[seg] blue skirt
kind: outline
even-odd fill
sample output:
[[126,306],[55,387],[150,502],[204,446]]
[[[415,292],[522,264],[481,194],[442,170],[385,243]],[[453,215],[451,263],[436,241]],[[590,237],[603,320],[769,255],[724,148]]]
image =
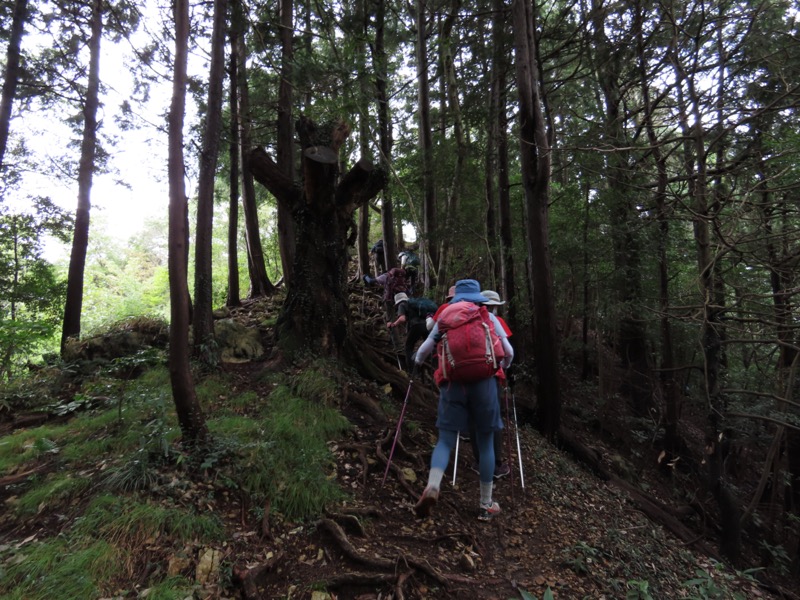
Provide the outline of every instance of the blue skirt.
[[475,383],[469,383],[447,382],[440,386],[440,393],[436,426],[443,430],[467,432],[472,430],[482,432],[502,430],[503,426],[499,403],[497,381],[492,377]]

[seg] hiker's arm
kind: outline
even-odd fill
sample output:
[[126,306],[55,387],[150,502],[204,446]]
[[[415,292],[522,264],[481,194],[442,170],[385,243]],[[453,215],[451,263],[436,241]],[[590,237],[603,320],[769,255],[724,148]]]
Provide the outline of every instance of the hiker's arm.
[[427,338],[420,346],[417,351],[415,357],[415,364],[421,364],[426,360],[441,337],[438,330],[438,323],[436,323]]
[[395,321],[388,323],[387,327],[391,328],[395,327],[406,322],[406,316],[402,313]]
[[513,348],[510,344],[505,330],[502,326],[498,318],[490,312],[489,317],[495,328],[495,333],[497,334],[501,341],[505,355],[502,361],[502,366],[504,369],[510,366],[514,357],[514,352]]

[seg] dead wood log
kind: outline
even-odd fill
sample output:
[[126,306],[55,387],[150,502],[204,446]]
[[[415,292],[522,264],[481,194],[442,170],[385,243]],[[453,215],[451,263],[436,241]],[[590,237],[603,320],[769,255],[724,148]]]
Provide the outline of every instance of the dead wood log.
[[47,464],[41,464],[31,469],[11,475],[0,478],[0,488],[22,482],[35,475],[47,471],[51,466]]

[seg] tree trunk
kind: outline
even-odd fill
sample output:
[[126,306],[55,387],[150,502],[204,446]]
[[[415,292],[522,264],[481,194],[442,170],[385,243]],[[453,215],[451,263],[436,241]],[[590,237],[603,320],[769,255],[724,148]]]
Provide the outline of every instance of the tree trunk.
[[103,0],[94,0],[92,4],[90,49],[88,83],[83,110],[84,122],[78,177],[78,200],[68,274],[67,288],[61,342],[62,355],[69,337],[80,337],[85,265],[89,236],[91,200],[91,192],[97,147],[97,113],[99,105],[99,69],[100,51],[103,26]]
[[[230,135],[229,154],[230,167],[229,180],[229,219],[227,245],[228,251],[228,286],[226,306],[231,307],[241,306],[240,293],[238,256],[239,194],[239,150],[238,127],[237,72],[237,65],[238,59],[235,52],[231,52],[229,67],[229,98],[230,118],[229,131]],[[232,43],[232,48],[236,45]]]
[[231,32],[238,59],[237,71],[238,77],[237,85],[239,101],[239,137],[243,211],[245,223],[245,234],[248,253],[248,263],[250,278],[249,297],[253,298],[271,294],[275,289],[267,274],[260,234],[253,178],[247,158],[251,151],[251,118],[249,106],[249,95],[246,64],[247,54],[244,36],[244,20],[242,0],[234,0]]
[[200,156],[198,183],[198,195],[195,258],[195,292],[193,317],[194,349],[196,355],[215,363],[217,353],[214,341],[214,333],[212,297],[213,288],[212,265],[212,245],[214,190],[220,143],[220,133],[222,125],[222,105],[224,70],[225,29],[227,16],[227,0],[215,0],[212,36],[212,51],[209,72],[209,85],[207,101],[207,112]]
[[4,159],[9,133],[13,102],[15,98],[20,72],[19,66],[21,42],[27,17],[28,0],[15,0],[11,28],[8,42],[6,63],[0,103],[0,169],[4,164]]
[[[376,0],[375,33],[375,39],[373,59],[373,66],[375,73],[375,92],[377,105],[380,147],[380,163],[382,171],[389,172],[393,142],[392,138],[387,88],[388,72],[388,60],[386,55],[384,39],[385,31],[386,0]],[[381,268],[386,271],[397,266],[397,247],[392,196],[387,188],[382,191],[381,212],[381,232],[384,245],[384,263]]]
[[429,90],[426,15],[425,16],[426,0],[417,0],[415,17],[417,33],[416,44],[419,129],[419,144],[422,158],[423,204],[423,227],[420,246],[424,276],[430,288],[437,288],[440,268],[437,241],[437,207],[433,165],[433,144],[430,119],[430,94]]
[[[294,33],[293,22],[293,0],[280,0],[280,35],[282,50],[280,83],[279,87],[276,154],[278,166],[288,178],[294,179],[294,142],[292,117],[293,95],[293,37]],[[277,202],[278,243],[282,260],[284,284],[289,285],[292,279],[292,269],[296,240],[295,226],[292,216],[280,202]]]
[[254,177],[291,210],[297,225],[298,241],[294,265],[295,280],[288,288],[285,303],[277,324],[278,346],[290,357],[302,352],[341,358],[350,329],[347,287],[348,248],[349,230],[354,227],[354,211],[377,194],[385,183],[385,173],[373,168],[370,161],[362,159],[337,183],[338,151],[350,131],[346,125],[318,127],[308,119],[301,118],[296,129],[302,146],[303,185],[302,190],[286,177],[263,149],[255,149],[250,156],[250,164]]
[[[493,37],[493,73],[492,83],[496,97],[495,126],[497,163],[496,163],[499,216],[500,252],[502,269],[501,284],[501,295],[505,299],[509,326],[514,331],[521,331],[521,325],[517,316],[517,292],[515,278],[515,265],[513,251],[512,221],[509,174],[507,93],[506,89],[510,49],[507,41],[508,33],[507,22],[508,10],[502,0],[494,0]],[[521,352],[522,348],[515,348],[515,352]],[[520,353],[519,360],[524,357]]]
[[168,173],[169,177],[169,266],[170,300],[169,368],[176,411],[185,443],[191,447],[199,447],[207,441],[208,433],[204,418],[196,395],[189,364],[189,298],[187,278],[187,219],[188,211],[184,177],[185,169],[183,151],[183,129],[185,110],[189,24],[189,13],[188,0],[175,0],[174,10],[176,41],[173,86],[173,93],[168,121],[169,137]]
[[550,263],[548,210],[550,171],[550,150],[543,112],[534,28],[534,8],[530,0],[514,0],[512,5],[517,79],[519,98],[521,162],[523,184],[528,215],[527,229],[535,323],[537,333],[534,345],[534,357],[538,379],[537,386],[537,426],[548,439],[554,440],[559,432],[561,411],[559,354],[551,268]]

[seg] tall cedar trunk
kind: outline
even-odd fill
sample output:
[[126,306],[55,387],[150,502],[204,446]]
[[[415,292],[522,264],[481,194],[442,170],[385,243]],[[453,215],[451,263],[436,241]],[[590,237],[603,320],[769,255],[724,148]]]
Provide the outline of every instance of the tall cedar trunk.
[[254,184],[247,159],[251,150],[251,118],[249,106],[249,95],[246,64],[247,54],[244,36],[244,18],[242,0],[234,0],[232,24],[232,33],[234,37],[238,62],[237,69],[238,79],[237,84],[239,103],[238,113],[239,117],[239,138],[242,197],[245,226],[245,235],[248,253],[248,264],[250,279],[250,287],[249,294],[251,298],[268,295],[274,292],[274,287],[267,274],[259,227]]
[[[239,200],[239,156],[238,123],[237,76],[237,55],[233,50],[229,60],[229,106],[230,114],[229,133],[230,137],[229,152],[230,171],[229,176],[229,219],[227,245],[228,253],[228,288],[226,302],[226,306],[231,307],[241,306],[239,276],[238,253]],[[231,43],[232,49],[235,48],[235,44]]]
[[[496,165],[502,274],[501,281],[501,293],[506,302],[507,319],[512,331],[520,331],[520,324],[517,315],[517,293],[515,279],[509,173],[508,136],[508,111],[507,106],[508,96],[506,88],[509,65],[508,31],[507,20],[508,10],[503,0],[494,0],[493,35],[493,84],[497,96],[496,103],[496,145],[497,161]],[[523,347],[515,348],[520,360],[524,358],[522,354]]]
[[561,411],[559,354],[549,246],[548,206],[550,173],[550,150],[543,112],[534,25],[534,8],[530,0],[513,0],[513,25],[515,45],[516,69],[519,98],[521,163],[523,184],[528,212],[527,228],[536,334],[534,345],[534,357],[538,379],[537,386],[537,426],[548,439],[554,440],[559,432]]
[[195,293],[193,318],[194,346],[195,354],[215,360],[216,356],[207,356],[208,352],[216,355],[215,345],[211,343],[214,337],[212,294],[213,290],[212,263],[212,241],[214,194],[214,187],[220,144],[220,135],[222,124],[222,101],[223,95],[225,32],[227,12],[227,0],[215,0],[213,21],[211,58],[209,70],[209,84],[207,102],[207,112],[200,156],[198,183],[198,195],[195,258]]
[[433,167],[433,145],[430,118],[430,98],[428,74],[428,64],[426,20],[425,16],[426,0],[417,0],[416,9],[416,44],[418,99],[419,142],[422,159],[423,211],[423,229],[420,248],[422,254],[424,276],[430,288],[434,288],[439,285],[439,257],[436,243],[437,231],[437,219],[436,192]]
[[[294,141],[292,117],[293,93],[293,25],[293,0],[280,0],[280,35],[282,51],[281,64],[281,74],[279,87],[276,155],[278,165],[288,178],[294,179]],[[277,204],[278,243],[282,261],[284,283],[289,285],[292,278],[292,267],[296,241],[296,231],[292,216],[281,203]]]
[[616,300],[623,310],[617,325],[617,350],[625,375],[622,392],[632,401],[633,411],[639,416],[647,416],[652,401],[646,336],[641,315],[636,312],[643,305],[641,279],[640,249],[634,226],[637,221],[630,168],[631,161],[629,148],[632,144],[626,139],[625,123],[626,119],[620,87],[621,70],[628,55],[622,50],[613,46],[606,35],[609,11],[602,7],[602,0],[593,0],[592,10],[597,79],[603,94],[605,113],[604,134],[606,146],[615,150],[609,154],[606,173],[607,189],[606,194],[611,214],[611,234],[615,270],[618,275],[614,281]]
[[369,160],[363,158],[337,183],[339,149],[349,133],[349,128],[344,125],[318,127],[308,119],[301,118],[296,128],[303,149],[302,168],[303,185],[302,190],[286,177],[263,149],[255,149],[249,158],[254,177],[291,210],[297,224],[298,242],[294,265],[295,280],[288,289],[285,303],[277,324],[277,341],[283,352],[291,356],[298,352],[306,352],[333,357],[341,357],[347,341],[350,323],[346,282],[349,257],[348,247],[353,244],[349,232],[353,227],[354,210],[377,194],[385,183],[385,176],[381,170],[374,170]]
[[[710,224],[713,220],[708,207],[706,150],[698,97],[692,78],[688,76],[677,53],[672,53],[672,58],[677,83],[680,126],[684,135],[683,151],[685,167],[689,182],[688,191],[693,204],[693,227],[703,311],[703,318],[701,326],[701,345],[703,357],[705,392],[708,409],[706,436],[705,460],[707,468],[706,485],[717,502],[720,511],[721,535],[720,549],[723,555],[734,562],[738,560],[741,543],[740,510],[733,494],[725,480],[722,447],[723,436],[720,417],[723,413],[722,400],[720,390],[720,369],[721,337],[720,306],[715,300],[717,285],[714,280],[716,271],[711,245]],[[691,126],[689,115],[690,111],[695,124]],[[686,92],[690,100],[687,104]]]
[[[359,280],[366,274],[370,274],[369,235],[369,204],[365,203],[358,208],[357,237],[356,244],[358,264],[357,276]],[[359,145],[361,156],[369,156],[370,137],[369,124],[369,115],[363,112],[359,116]],[[365,14],[363,2],[356,2],[355,20],[362,25],[362,33],[364,41],[368,39],[368,20]],[[366,61],[366,44],[359,44],[356,49],[359,68],[366,72],[368,68]],[[372,86],[368,78],[362,78],[360,92],[364,100],[370,97]]]
[[174,11],[176,39],[172,98],[168,121],[169,138],[168,151],[169,200],[169,254],[168,258],[170,298],[169,368],[176,411],[185,444],[191,447],[199,447],[207,441],[208,433],[203,415],[196,395],[189,364],[189,296],[187,278],[187,230],[188,210],[184,178],[183,131],[185,108],[189,27],[189,13],[188,0],[175,0]]
[[61,351],[63,354],[68,337],[80,337],[85,265],[88,245],[90,221],[91,195],[97,145],[97,113],[99,105],[99,68],[100,52],[103,24],[103,0],[94,0],[92,4],[91,25],[91,37],[89,42],[90,56],[87,91],[83,109],[84,125],[78,176],[78,200],[68,274],[67,288],[61,342]]
[[659,291],[661,350],[660,380],[665,409],[664,422],[665,431],[664,444],[665,450],[671,455],[667,460],[677,455],[681,446],[678,430],[679,410],[679,397],[674,375],[675,368],[672,332],[669,316],[670,303],[668,259],[669,229],[669,213],[667,205],[667,162],[661,150],[653,120],[654,109],[650,97],[650,85],[643,32],[644,8],[641,2],[636,2],[636,42],[639,73],[644,109],[643,117],[657,172],[657,186],[654,194],[658,226],[658,269]]
[[[453,129],[457,149],[456,160],[447,201],[445,215],[445,230],[448,234],[441,236],[440,267],[441,277],[445,277],[448,271],[452,249],[455,242],[453,238],[456,216],[459,211],[462,192],[464,167],[468,153],[460,107],[457,81],[454,62],[452,32],[458,16],[460,7],[460,0],[451,0],[450,11],[442,24],[440,39],[443,73],[443,81],[447,111],[442,111],[453,123]],[[443,287],[445,282],[440,282]]]
[[4,163],[4,159],[10,128],[10,122],[13,104],[19,79],[20,71],[19,67],[21,43],[27,16],[27,10],[28,4],[27,0],[15,0],[10,33],[8,42],[6,62],[2,90],[2,96],[0,100],[0,168]]
[[[388,60],[385,49],[385,23],[386,9],[385,0],[376,0],[375,33],[375,48],[373,58],[373,68],[375,72],[375,91],[378,115],[380,146],[380,163],[382,170],[388,172],[391,162],[392,144],[392,138],[387,87],[388,73]],[[389,190],[385,189],[382,194],[381,213],[381,230],[384,247],[384,263],[383,268],[387,271],[397,265],[397,246],[394,222],[393,202]]]

